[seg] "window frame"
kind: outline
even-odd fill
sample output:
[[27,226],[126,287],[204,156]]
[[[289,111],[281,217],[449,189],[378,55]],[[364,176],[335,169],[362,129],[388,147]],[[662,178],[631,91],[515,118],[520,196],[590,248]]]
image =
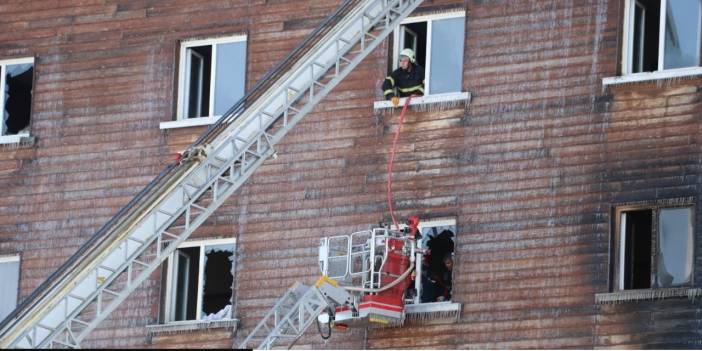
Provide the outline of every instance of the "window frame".
[[[466,10],[456,10],[447,12],[409,17],[402,21],[398,27],[393,32],[392,63],[392,70],[397,69],[399,65],[400,39],[403,25],[423,22],[427,22],[426,45],[425,71],[425,96],[436,95],[431,92],[430,78],[431,76],[431,57],[433,21],[440,20],[458,18],[466,18]],[[463,88],[463,77],[461,77],[461,91],[446,93],[442,94],[454,94],[462,92]],[[465,45],[462,58],[465,59]],[[463,72],[464,60],[461,71]],[[464,38],[465,36],[465,26],[464,28]]]
[[[0,91],[2,94],[2,98],[0,98],[0,144],[5,143],[15,143],[20,141],[19,138],[24,137],[30,137],[30,132],[7,135],[6,132],[5,119],[4,115],[5,111],[5,97],[4,99],[6,80],[7,65],[29,64],[31,63],[34,69],[36,66],[35,61],[35,57],[31,56],[32,57],[24,57],[0,60]],[[33,93],[30,103],[29,110],[30,117],[28,126],[31,127],[32,115],[32,107],[34,99],[34,95]],[[33,92],[35,87],[35,80],[36,74],[33,72],[32,83],[32,92]]]
[[[204,273],[204,251],[205,247],[231,244],[234,245],[234,254],[236,254],[236,238],[225,238],[223,239],[208,239],[189,241],[182,243],[168,256],[166,274],[166,286],[163,310],[164,324],[193,323],[197,323],[202,322],[202,312],[201,308],[202,304],[204,284],[202,277]],[[191,320],[175,321],[173,317],[174,312],[172,308],[175,279],[174,281],[175,273],[174,257],[178,249],[189,248],[198,247],[200,251],[198,267],[198,286],[196,302],[197,306],[195,319]],[[230,311],[230,316],[221,320],[234,320],[233,311]],[[234,275],[236,270],[235,264],[235,260],[232,265],[232,275]]]
[[[610,291],[615,292],[621,292],[639,290],[652,290],[678,288],[689,288],[694,286],[695,266],[695,262],[697,251],[695,246],[696,238],[696,228],[697,224],[696,215],[696,202],[694,199],[687,198],[683,199],[664,200],[622,204],[613,206],[613,246],[610,253],[614,258],[610,264],[611,270],[611,278]],[[664,209],[679,209],[688,207],[691,211],[692,231],[692,264],[689,282],[678,286],[666,287],[653,287],[656,285],[658,256],[657,252],[657,248],[659,240],[659,219],[660,211]],[[639,210],[652,210],[651,235],[651,260],[650,287],[646,289],[624,289],[624,282],[623,265],[625,261],[623,257],[626,248],[622,245],[621,220],[621,213],[626,212],[636,211]]]
[[[176,121],[183,121],[203,119],[216,120],[222,117],[219,115],[214,115],[214,105],[216,81],[217,56],[217,46],[221,44],[227,44],[241,42],[248,44],[248,36],[245,34],[238,34],[229,36],[203,39],[196,39],[184,40],[180,42],[180,48],[178,66],[178,85],[176,111]],[[208,45],[212,46],[210,73],[210,94],[208,103],[209,109],[209,116],[204,116],[189,118],[184,110],[185,106],[186,81],[189,82],[189,77],[186,77],[187,48]],[[246,67],[244,70],[244,85],[246,85]],[[195,123],[192,125],[199,125],[202,123]],[[247,65],[247,61],[243,64]]]
[[[12,263],[17,262],[18,264],[17,287],[15,305],[14,307],[15,309],[20,301],[19,298],[20,287],[21,271],[21,254],[12,254],[10,255],[0,255],[0,264],[5,263]],[[1,317],[0,320],[1,321],[6,317]]]
[[[458,231],[458,227],[456,218],[450,217],[441,217],[443,218],[438,218],[423,220],[420,219],[418,230],[421,234],[422,229],[426,228],[446,226],[454,226],[454,250],[453,254],[454,268],[452,272],[452,284],[451,293],[452,299],[450,300],[438,302],[421,302],[421,279],[415,279],[415,288],[417,293],[412,304],[414,306],[424,305],[451,304],[456,303],[452,300],[455,295],[455,282],[453,281],[456,264],[457,255],[456,254]],[[409,227],[405,223],[397,225],[399,227],[391,226],[392,230],[403,230]],[[420,263],[416,268],[416,277],[421,277],[423,267]],[[423,258],[421,253],[417,253],[415,259],[416,262],[420,262]],[[420,241],[417,246],[418,249],[424,249],[423,245],[423,241]]]
[[[660,0],[660,7],[658,49],[657,70],[652,72],[632,72],[633,68],[634,41],[635,10],[638,0],[625,0],[624,15],[622,58],[622,76],[628,76],[661,72],[674,72],[680,70],[682,71],[702,67],[702,62],[697,65],[688,67],[664,69],[665,58],[665,33],[667,17],[667,4],[669,0]],[[702,38],[702,15],[698,20],[698,28],[700,28],[700,35]],[[701,57],[702,61],[702,40],[699,40],[697,44]],[[700,9],[700,13],[702,14],[702,3],[699,3]]]

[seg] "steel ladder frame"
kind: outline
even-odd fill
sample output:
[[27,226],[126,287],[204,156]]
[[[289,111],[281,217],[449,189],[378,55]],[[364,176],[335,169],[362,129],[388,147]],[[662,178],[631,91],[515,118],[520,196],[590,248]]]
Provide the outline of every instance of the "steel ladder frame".
[[[235,192],[264,161],[275,154],[274,146],[291,129],[371,52],[413,10],[420,4],[422,0],[365,0],[350,13],[288,72],[280,80],[283,84],[276,84],[260,97],[208,145],[198,152],[185,171],[155,200],[158,204],[111,243],[110,249],[92,262],[75,277],[62,285],[59,292],[46,298],[42,306],[36,307],[13,321],[0,338],[0,348],[31,347],[35,348],[58,347],[80,347],[80,342],[145,280],[155,271],[162,262],[230,196]],[[332,69],[334,73],[328,82],[322,84]],[[354,47],[361,47],[358,51],[350,52]],[[379,29],[380,34],[370,34]]]
[[326,299],[316,286],[309,287],[300,283],[296,283],[282,296],[244,340],[235,348],[242,349],[252,348],[257,349],[269,349],[282,346],[287,349],[291,348],[324,310],[330,306]]

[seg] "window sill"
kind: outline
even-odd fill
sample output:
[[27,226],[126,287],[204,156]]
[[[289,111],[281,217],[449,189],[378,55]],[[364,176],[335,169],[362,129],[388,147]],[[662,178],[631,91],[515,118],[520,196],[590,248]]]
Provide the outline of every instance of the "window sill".
[[30,145],[34,143],[34,138],[28,133],[19,133],[21,134],[11,135],[6,135],[0,136],[0,145],[3,144],[30,144]]
[[623,76],[603,78],[602,82],[603,86],[612,86],[635,83],[642,82],[650,82],[670,79],[691,78],[702,75],[702,67],[691,67],[689,68],[673,69],[661,71],[638,73]]
[[702,296],[702,289],[698,288],[686,288],[671,288],[649,289],[643,289],[620,291],[609,293],[603,293],[595,294],[595,300],[596,304],[614,304],[630,302],[655,300],[673,298],[687,298],[693,300],[701,296]]
[[213,116],[209,117],[192,118],[173,121],[163,122],[160,123],[159,128],[162,130],[171,129],[192,127],[205,126],[213,124],[217,122],[221,116]]
[[[456,93],[435,94],[412,98],[409,106],[421,108],[432,105],[444,105],[450,108],[458,106],[462,103],[469,104],[471,100],[471,94],[468,92],[454,92]],[[374,111],[382,111],[394,108],[391,101],[382,101],[374,101]],[[405,97],[400,99],[399,107],[404,106],[406,99]]]
[[29,135],[29,133],[20,133],[22,134],[8,135],[0,135],[0,146],[7,145],[11,147],[24,146],[30,146],[34,145],[35,140],[33,136]]
[[454,302],[434,302],[432,303],[411,304],[405,306],[405,324],[417,324],[419,323],[423,325],[432,324],[441,324],[458,322],[461,310],[461,304]]
[[232,329],[232,331],[236,331],[238,324],[238,319],[222,319],[224,320],[210,321],[193,321],[173,322],[165,324],[153,325],[147,325],[146,329],[149,336],[176,334],[180,334],[195,331],[218,329]]

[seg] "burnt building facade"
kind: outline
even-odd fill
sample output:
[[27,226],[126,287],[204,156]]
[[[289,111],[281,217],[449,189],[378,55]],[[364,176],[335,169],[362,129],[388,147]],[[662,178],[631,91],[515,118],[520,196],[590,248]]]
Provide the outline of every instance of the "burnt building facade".
[[[399,49],[413,47],[426,74],[426,97],[416,100],[404,124],[394,167],[395,211],[400,218],[418,214],[427,228],[451,228],[454,264],[450,297],[442,306],[458,306],[449,319],[434,309],[401,328],[351,329],[323,341],[313,329],[297,345],[310,348],[527,348],[700,347],[702,257],[698,251],[702,165],[700,132],[702,128],[702,3],[698,0],[590,0],[546,1],[524,0],[427,0],[277,146],[277,158],[268,160],[172,257],[90,334],[82,347],[228,347],[242,339],[287,288],[298,281],[309,283],[318,278],[317,246],[321,237],[363,230],[389,220],[385,191],[388,159],[399,113],[383,101],[382,81],[396,65]],[[0,139],[0,269],[4,282],[0,312],[5,317],[100,227],[319,24],[342,1],[272,0],[133,1],[129,0],[7,1],[0,2],[0,58],[3,122]]]

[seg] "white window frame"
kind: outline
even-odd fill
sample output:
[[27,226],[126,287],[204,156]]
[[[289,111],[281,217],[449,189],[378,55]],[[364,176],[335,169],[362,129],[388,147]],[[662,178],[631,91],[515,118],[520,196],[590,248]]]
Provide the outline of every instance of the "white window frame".
[[[207,119],[202,121],[194,123],[180,123],[183,125],[162,124],[161,128],[183,126],[190,126],[210,124],[221,118],[221,115],[214,115],[214,107],[216,72],[217,50],[218,44],[226,44],[238,42],[247,42],[247,35],[238,34],[232,36],[204,39],[190,40],[182,41],[180,45],[178,82],[178,95],[176,116],[177,122],[182,121]],[[185,104],[184,100],[185,96],[186,84],[188,80],[186,74],[187,48],[210,45],[212,46],[210,73],[210,94],[208,103],[209,109],[209,116],[205,116],[197,118],[187,118],[184,110]]]
[[[164,313],[165,324],[190,323],[201,322],[202,316],[201,306],[202,306],[203,291],[204,257],[204,247],[230,244],[234,245],[234,251],[236,252],[236,238],[228,238],[224,239],[215,239],[191,241],[185,242],[178,246],[178,248],[168,256],[168,267],[167,272]],[[175,271],[174,258],[178,249],[188,248],[199,247],[200,251],[198,269],[198,280],[196,316],[194,320],[176,321],[173,320],[172,302],[174,290],[175,279]],[[230,320],[234,318],[231,311],[229,316],[222,320]],[[235,267],[233,262],[232,269],[232,275],[235,271]]]
[[0,263],[19,262],[20,260],[20,255],[2,255],[4,256],[0,256]]
[[[34,66],[35,62],[34,57],[25,57],[21,58],[0,60],[0,144],[20,143],[22,137],[30,137],[30,133],[20,133],[13,135],[6,135],[4,119],[5,107],[5,90],[7,66],[9,65],[26,64],[30,63]],[[31,110],[30,112],[30,123],[31,121]],[[34,85],[34,79],[32,83]]]
[[[616,206],[614,211],[615,219],[614,227],[616,231],[614,241],[617,256],[613,266],[615,271],[613,272],[615,280],[613,286],[614,292],[621,292],[643,290],[652,290],[682,288],[687,288],[694,287],[695,277],[696,240],[695,236],[696,226],[696,206],[693,201],[682,201],[677,204],[650,202],[638,203]],[[667,209],[690,209],[691,216],[692,236],[692,262],[689,282],[678,286],[668,287],[653,287],[658,274],[655,267],[659,258],[654,252],[661,235],[658,226],[661,211]],[[651,266],[650,281],[651,287],[646,289],[625,289],[625,271],[626,253],[627,249],[626,244],[626,234],[627,218],[624,214],[629,212],[642,210],[648,210],[652,211],[651,252]]]
[[[667,7],[668,0],[660,0],[659,38],[658,45],[658,57],[657,70],[653,72],[632,73],[633,48],[635,16],[635,7],[638,2],[637,0],[625,0],[624,22],[622,56],[622,77],[612,77],[603,79],[603,85],[607,85],[620,83],[624,83],[681,77],[702,74],[702,67],[698,66],[670,69],[664,69],[665,49],[665,35]],[[702,17],[698,25],[702,32]],[[700,42],[698,42],[698,52],[700,52]],[[702,4],[700,4],[700,13],[702,13]]]
[[[427,48],[425,62],[425,95],[432,95],[430,83],[431,69],[432,25],[434,21],[455,18],[466,18],[466,10],[461,10],[459,11],[453,11],[444,13],[424,15],[419,16],[409,17],[402,21],[400,25],[393,32],[393,70],[397,69],[399,59],[401,31],[402,31],[402,25],[423,22],[427,22],[426,45]],[[453,92],[448,94],[461,93],[459,92]]]
[[[446,226],[452,226],[455,228],[454,237],[454,258],[457,244],[456,239],[458,235],[458,226],[455,218],[436,218],[424,221],[420,220],[418,227],[419,232],[426,228]],[[415,297],[413,305],[444,304],[450,304],[454,302],[452,300],[439,302],[433,302],[421,303],[421,279],[415,279],[415,289],[417,293]],[[399,227],[391,226],[392,229],[397,230],[403,230],[407,228],[407,224],[398,224]],[[420,263],[416,268],[416,277],[421,277],[422,271],[422,266]],[[416,262],[421,262],[422,258],[422,254],[418,253],[415,258]],[[418,249],[425,249],[422,245],[422,240],[418,244]],[[452,286],[452,297],[454,292]]]

